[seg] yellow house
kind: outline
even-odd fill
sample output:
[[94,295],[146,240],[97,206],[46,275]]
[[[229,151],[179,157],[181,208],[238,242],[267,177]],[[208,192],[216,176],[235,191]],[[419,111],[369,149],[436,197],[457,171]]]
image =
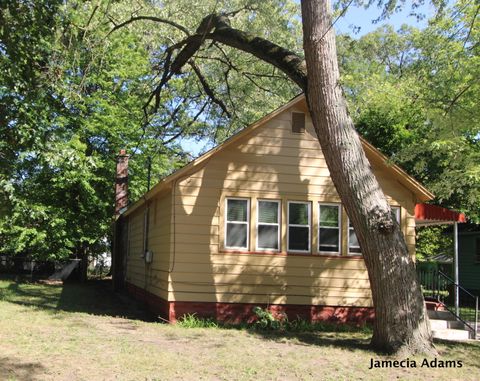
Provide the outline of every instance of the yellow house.
[[[160,182],[140,199],[125,210],[120,219],[122,226],[115,261],[121,269],[114,273],[133,295],[145,301],[163,318],[173,322],[186,313],[234,322],[251,318],[253,306],[267,306],[273,311],[284,311],[290,319],[300,317],[309,320],[362,321],[372,318],[373,311],[368,276],[357,240],[331,179],[308,113],[305,99],[302,94]],[[363,146],[374,171],[400,222],[412,256],[415,248],[415,203],[432,199],[432,194],[398,167],[390,164],[382,154],[364,140]]]

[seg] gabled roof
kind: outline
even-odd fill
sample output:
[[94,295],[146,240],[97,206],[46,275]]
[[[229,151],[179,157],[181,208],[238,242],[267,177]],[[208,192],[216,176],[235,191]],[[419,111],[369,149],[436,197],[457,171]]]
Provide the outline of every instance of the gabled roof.
[[[284,105],[273,111],[226,140],[221,144],[195,159],[180,169],[161,180],[149,191],[133,204],[129,206],[124,215],[130,214],[145,202],[164,190],[170,189],[174,181],[198,170],[210,158],[214,155],[226,149],[239,140],[253,132],[283,112],[294,106],[301,106],[306,109],[306,100],[304,94],[300,94]],[[424,187],[416,180],[395,164],[390,164],[388,158],[364,139],[360,137],[364,149],[367,156],[373,158],[382,165],[386,171],[390,173],[397,178],[399,182],[416,195],[419,201],[427,201],[433,199],[434,195]]]

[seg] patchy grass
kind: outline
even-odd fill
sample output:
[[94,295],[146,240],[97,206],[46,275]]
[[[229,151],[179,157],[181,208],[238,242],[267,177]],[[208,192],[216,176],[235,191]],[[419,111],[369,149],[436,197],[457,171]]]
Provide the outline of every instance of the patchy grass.
[[310,332],[293,331],[281,332],[222,328],[210,323],[208,328],[183,328],[199,326],[193,318],[182,327],[145,321],[146,316],[132,306],[132,302],[113,295],[106,286],[95,282],[84,286],[69,284],[63,286],[17,283],[10,280],[0,280],[0,379],[5,380],[205,380],[416,380],[428,379],[445,380],[480,380],[480,345],[476,343],[453,344],[438,342],[439,360],[456,360],[462,362],[462,368],[421,368],[422,357],[411,358],[417,361],[417,368],[403,368],[369,369],[371,359],[384,360],[389,358],[371,351],[368,346],[369,333],[365,331],[343,332],[314,331]]

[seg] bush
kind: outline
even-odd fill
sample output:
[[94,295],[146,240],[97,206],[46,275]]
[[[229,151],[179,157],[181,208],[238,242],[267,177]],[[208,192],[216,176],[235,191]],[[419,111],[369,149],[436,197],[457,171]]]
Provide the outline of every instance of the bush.
[[368,325],[363,325],[360,327],[349,324],[330,322],[312,322],[301,319],[298,317],[294,320],[289,320],[287,315],[284,313],[272,313],[266,308],[256,307],[252,308],[257,319],[253,324],[256,329],[296,332],[356,332],[361,331],[370,333],[371,329]]
[[282,330],[287,328],[288,324],[288,319],[286,314],[274,314],[267,309],[264,309],[257,306],[253,308],[253,312],[257,318],[255,322],[255,326],[262,329],[277,330]]

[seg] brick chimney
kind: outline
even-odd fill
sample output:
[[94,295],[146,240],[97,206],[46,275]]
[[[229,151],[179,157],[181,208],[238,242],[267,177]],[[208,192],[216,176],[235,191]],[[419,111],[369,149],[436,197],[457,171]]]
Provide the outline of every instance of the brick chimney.
[[126,154],[126,150],[122,149],[117,157],[116,171],[115,190],[115,217],[119,217],[120,211],[128,205],[128,165],[129,155]]

